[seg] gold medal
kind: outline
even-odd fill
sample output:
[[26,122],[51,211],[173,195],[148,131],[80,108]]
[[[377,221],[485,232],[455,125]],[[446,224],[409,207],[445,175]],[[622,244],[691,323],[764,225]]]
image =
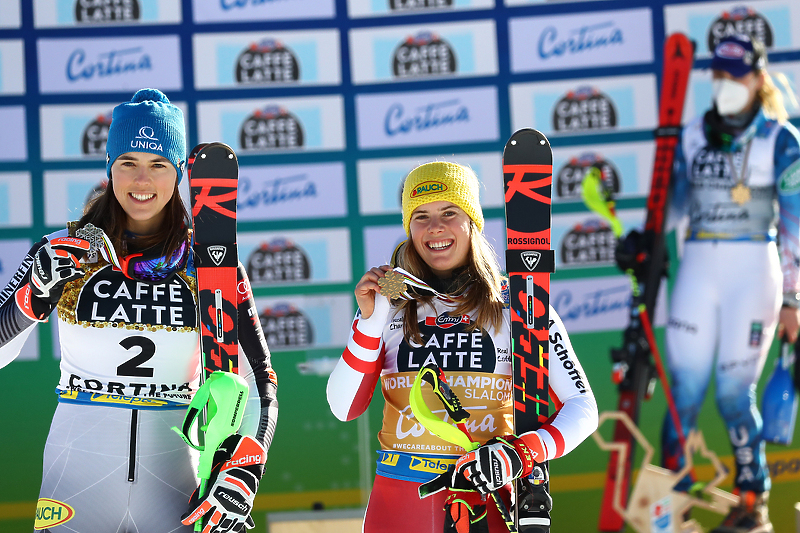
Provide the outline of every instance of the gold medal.
[[391,300],[402,299],[407,290],[407,286],[405,282],[405,278],[401,273],[391,270],[385,273],[385,277],[379,279],[378,284],[381,289],[381,294]]
[[730,189],[730,195],[733,202],[741,206],[745,204],[751,200],[751,191],[749,187],[740,182]]

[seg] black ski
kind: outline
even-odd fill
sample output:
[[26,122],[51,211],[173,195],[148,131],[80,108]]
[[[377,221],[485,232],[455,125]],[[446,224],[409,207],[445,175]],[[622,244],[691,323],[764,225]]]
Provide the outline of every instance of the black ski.
[[[543,134],[533,129],[521,129],[514,133],[505,145],[503,160],[507,238],[506,265],[509,281],[513,375],[514,430],[517,435],[537,429],[547,420],[549,411],[548,363],[549,359],[549,278],[555,267],[555,258],[550,243],[551,221],[552,164],[553,158],[549,142]],[[514,520],[519,533],[547,533],[550,529],[550,511],[552,503],[549,494],[549,476],[547,463],[536,464],[530,478],[517,480],[515,487]]]

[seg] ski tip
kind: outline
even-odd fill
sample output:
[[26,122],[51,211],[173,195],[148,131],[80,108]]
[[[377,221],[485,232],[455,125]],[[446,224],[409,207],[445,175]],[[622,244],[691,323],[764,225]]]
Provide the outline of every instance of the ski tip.
[[524,128],[518,130],[510,137],[505,146],[503,154],[503,161],[504,165],[513,164],[523,164],[530,163],[532,159],[539,160],[549,158],[552,162],[552,154],[549,141],[544,134],[532,128]]
[[206,157],[217,157],[221,157],[237,161],[237,157],[234,150],[228,145],[222,142],[211,142],[198,145],[201,148],[198,153],[202,158],[204,153]]

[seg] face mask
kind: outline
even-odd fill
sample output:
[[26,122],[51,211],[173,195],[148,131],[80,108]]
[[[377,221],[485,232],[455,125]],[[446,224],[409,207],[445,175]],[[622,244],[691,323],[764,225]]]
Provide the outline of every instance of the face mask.
[[750,89],[744,84],[728,79],[718,79],[712,81],[712,85],[713,97],[718,113],[723,116],[728,115],[734,115],[743,111],[750,98]]

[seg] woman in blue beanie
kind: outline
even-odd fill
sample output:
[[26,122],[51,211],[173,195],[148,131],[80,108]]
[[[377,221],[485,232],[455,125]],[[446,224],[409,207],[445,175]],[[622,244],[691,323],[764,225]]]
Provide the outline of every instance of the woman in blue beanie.
[[[260,323],[249,318],[257,314],[244,267],[239,264],[239,344],[246,357],[240,362],[240,373],[249,381],[251,394],[240,433],[224,441],[215,457],[219,466],[204,495],[193,494],[197,486],[197,454],[170,429],[182,425],[186,407],[198,387],[201,369],[196,294],[196,277],[191,254],[190,220],[177,189],[185,167],[186,150],[183,112],[157,89],[143,89],[114,109],[107,142],[108,188],[88,203],[82,219],[34,244],[13,279],[0,296],[0,368],[15,358],[34,326],[57,309],[61,356],[57,406],[44,452],[43,476],[34,529],[55,533],[116,531],[163,533],[194,530],[192,522],[203,516],[204,531],[241,531],[254,525],[250,515],[277,419],[276,378]],[[104,231],[114,250],[96,253]]]

